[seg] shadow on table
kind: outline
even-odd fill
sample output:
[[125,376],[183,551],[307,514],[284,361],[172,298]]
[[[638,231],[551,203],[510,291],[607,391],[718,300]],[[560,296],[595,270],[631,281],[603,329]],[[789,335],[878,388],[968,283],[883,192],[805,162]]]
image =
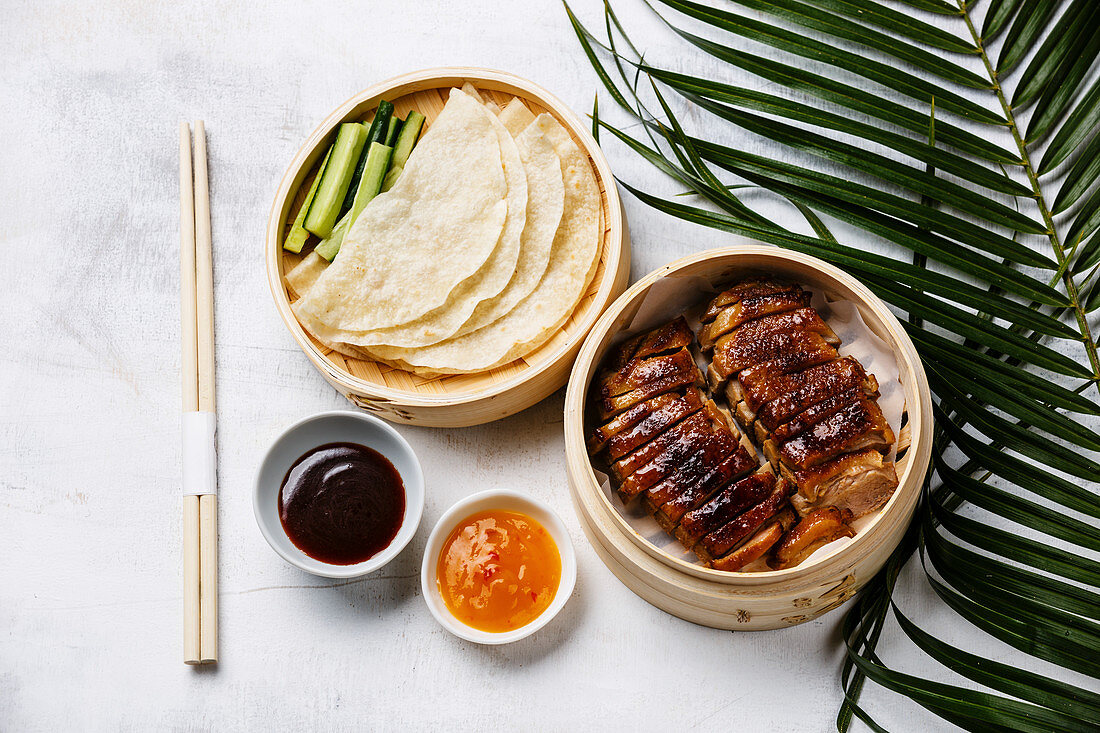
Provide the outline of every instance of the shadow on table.
[[521,667],[535,663],[563,648],[579,625],[585,611],[586,599],[584,595],[583,575],[578,573],[577,584],[571,597],[558,614],[547,625],[525,638],[512,643],[494,646],[477,644],[460,639],[448,633],[450,643],[462,646],[464,650],[479,657],[487,663],[504,667]]
[[376,613],[382,616],[391,614],[420,595],[419,562],[416,553],[405,551],[381,569],[364,577],[341,581],[334,581],[332,585],[357,613]]

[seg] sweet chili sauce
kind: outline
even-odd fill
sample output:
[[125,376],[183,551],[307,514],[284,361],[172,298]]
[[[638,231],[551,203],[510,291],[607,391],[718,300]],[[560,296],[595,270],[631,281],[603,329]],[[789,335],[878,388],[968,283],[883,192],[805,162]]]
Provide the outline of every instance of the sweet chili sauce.
[[560,553],[550,533],[536,520],[518,512],[496,510],[476,513],[460,521],[444,543],[439,556],[436,579],[440,593],[449,611],[459,620],[469,626],[486,632],[505,632],[522,627],[536,618],[550,605],[557,591],[561,575]]

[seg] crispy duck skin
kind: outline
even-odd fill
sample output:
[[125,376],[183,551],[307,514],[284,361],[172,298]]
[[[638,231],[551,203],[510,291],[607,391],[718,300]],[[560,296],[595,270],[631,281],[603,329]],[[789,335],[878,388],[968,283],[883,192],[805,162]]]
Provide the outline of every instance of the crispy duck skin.
[[[678,474],[684,475],[703,470],[718,463],[740,446],[737,439],[725,432],[707,432],[691,436],[670,446],[665,452],[621,481],[619,490],[624,502],[637,497],[651,488]],[[675,479],[664,485],[676,487],[678,483]]]
[[778,444],[782,444],[795,437],[805,432],[844,407],[865,398],[863,389],[855,388],[838,393],[822,401],[799,413],[790,420],[772,431],[771,436]]
[[691,548],[704,536],[720,528],[744,511],[758,504],[769,496],[775,488],[777,479],[770,469],[766,467],[731,484],[715,495],[707,502],[683,515],[676,530],[676,536],[686,547]]
[[868,399],[862,399],[839,410],[807,431],[784,443],[779,450],[780,459],[794,470],[802,470],[821,464],[842,454],[867,449],[888,450],[894,439],[893,433],[876,402]]
[[[649,488],[645,496],[647,505],[658,521],[668,520],[668,528],[674,528],[683,514],[706,499],[716,490],[727,482],[757,469],[760,463],[742,444],[737,443],[730,453],[718,461],[706,462],[688,460],[675,472],[659,483]],[[659,511],[663,516],[656,516]]]
[[[707,474],[697,481],[685,483],[671,499],[658,507],[648,498],[648,493],[659,494],[663,483],[651,488],[647,494],[647,501],[655,518],[662,527],[674,535],[684,514],[696,508],[723,486],[757,469],[759,465],[754,455],[742,444]],[[695,542],[688,544],[689,549]]]
[[[790,379],[780,381],[781,377],[774,380],[772,385],[791,389],[789,394],[775,398],[774,403],[768,402],[759,412],[750,406],[746,390],[740,379],[728,380],[725,386],[726,399],[733,408],[738,424],[761,444],[771,438],[773,432],[792,422],[796,434],[800,429],[796,421],[805,416],[812,418],[814,423],[843,406],[831,401],[845,395],[846,405],[861,396],[872,397],[877,396],[878,385],[872,374],[860,380],[861,368],[854,368],[846,361],[850,356],[804,371],[817,373],[817,379],[810,380],[805,372],[789,375]],[[808,412],[820,406],[823,412]],[[857,396],[848,399],[849,393]],[[824,406],[827,401],[831,406]]]
[[629,365],[642,341],[647,333],[640,333],[631,337],[609,350],[602,361],[595,384],[602,386],[605,381]]
[[735,340],[740,341],[756,339],[768,333],[794,330],[815,332],[822,336],[825,341],[835,346],[841,341],[813,307],[805,307],[794,310],[764,316],[735,328],[731,324],[730,314],[724,310],[718,313],[716,318],[702,327],[699,334],[699,343],[704,350],[712,349],[722,341]]
[[849,510],[855,519],[879,509],[890,499],[898,483],[894,462],[884,460],[882,453],[874,449],[867,450],[847,454],[809,469],[793,472],[783,466],[782,472],[798,487],[798,492],[792,496],[791,503],[800,514],[804,515],[819,507],[832,505],[842,510]]
[[692,343],[693,335],[685,319],[681,316],[673,321],[634,337],[623,344],[613,353],[597,379],[601,396],[612,396],[628,391],[638,385],[632,375],[646,360],[681,350]]
[[676,370],[690,363],[694,364],[694,360],[689,350],[682,347],[674,352],[633,360],[622,370],[606,380],[600,387],[599,394],[604,399],[618,396],[661,379]]
[[[809,397],[827,398],[838,391],[834,386],[849,389],[858,385],[866,373],[857,360],[851,357],[844,357],[797,373],[774,372],[767,368],[747,370],[738,375],[743,397],[751,409],[758,412],[770,402],[785,397],[799,398],[803,391]],[[809,407],[813,402],[804,406]]]
[[631,453],[677,423],[702,409],[707,401],[698,389],[689,389],[682,395],[669,392],[654,399],[667,396],[671,398],[634,425],[609,437],[607,441],[608,460],[615,461]]
[[642,358],[678,350],[691,344],[693,340],[693,334],[685,318],[681,316],[672,321],[646,333],[637,348],[634,358]]
[[645,372],[646,380],[631,390],[613,397],[600,397],[597,401],[599,419],[607,420],[638,403],[666,392],[695,385],[702,384],[702,374],[688,349],[683,349],[671,355],[656,357],[650,361],[660,360],[660,368],[650,368]]
[[762,501],[744,512],[718,529],[706,535],[697,542],[694,549],[701,558],[708,561],[722,557],[748,537],[785,506],[788,500],[788,485],[783,480],[776,484],[771,494]]
[[728,325],[730,330],[757,319],[770,315],[792,311],[807,307],[812,297],[811,293],[802,290],[796,286],[791,290],[765,295],[746,297],[731,305],[727,306],[723,312],[724,325]]
[[593,429],[586,441],[586,446],[590,455],[596,455],[604,449],[611,438],[639,424],[652,415],[658,410],[682,398],[677,393],[665,393],[640,403],[623,412],[605,424]]
[[782,375],[751,386],[740,380],[745,394],[745,402],[767,430],[772,431],[806,409],[836,393],[861,387],[867,396],[873,397],[878,395],[877,381],[852,357],[843,357],[834,361],[794,374]]
[[784,533],[782,524],[777,519],[769,522],[738,547],[726,555],[710,562],[711,568],[728,572],[736,572],[763,556],[781,539]]
[[767,364],[772,373],[785,373],[797,371],[839,358],[836,349],[823,340],[819,334],[809,331],[792,330],[767,333],[750,340],[725,340],[715,348],[711,364],[718,377],[724,379],[736,374]]
[[694,433],[712,433],[716,431],[716,424],[724,428],[724,422],[713,403],[708,401],[704,408],[691,414],[630,452],[623,455],[613,462],[610,467],[612,472],[618,479],[622,480],[669,448],[673,443],[686,439]]
[[754,277],[742,281],[728,288],[713,299],[708,305],[701,318],[702,323],[707,324],[714,320],[722,311],[746,298],[760,297],[780,293],[797,293],[802,292],[801,287],[795,284],[780,281],[765,277]]
[[702,411],[698,411],[672,426],[641,446],[610,464],[610,470],[617,480],[622,481],[638,469],[652,461],[671,447],[674,443],[692,439],[695,434],[712,432],[709,419]]
[[661,481],[678,469],[684,461],[690,459],[716,462],[732,451],[737,444],[736,439],[725,433],[715,433],[708,430],[693,432],[670,444],[666,450],[622,480],[619,486],[619,492],[625,503],[629,502],[647,489]]
[[832,506],[826,506],[810,512],[782,538],[781,542],[776,546],[772,566],[776,569],[784,569],[797,566],[815,551],[826,544],[842,537],[854,537],[855,533],[849,525],[853,518],[851,512]]

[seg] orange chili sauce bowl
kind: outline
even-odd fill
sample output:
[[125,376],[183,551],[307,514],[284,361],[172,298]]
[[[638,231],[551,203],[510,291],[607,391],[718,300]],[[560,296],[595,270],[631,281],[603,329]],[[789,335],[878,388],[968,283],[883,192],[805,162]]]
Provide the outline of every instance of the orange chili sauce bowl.
[[[544,626],[563,608],[574,590],[577,569],[574,549],[564,523],[548,505],[523,493],[507,490],[491,490],[472,495],[456,503],[437,522],[428,539],[421,571],[422,594],[431,613],[443,627],[459,638],[476,643],[493,645],[510,643],[525,638]],[[523,514],[538,522],[548,532],[557,548],[561,563],[560,579],[553,600],[539,615],[521,627],[501,632],[484,631],[465,624],[453,615],[441,594],[437,583],[438,565],[442,549],[455,528],[469,516],[489,511],[503,511]]]

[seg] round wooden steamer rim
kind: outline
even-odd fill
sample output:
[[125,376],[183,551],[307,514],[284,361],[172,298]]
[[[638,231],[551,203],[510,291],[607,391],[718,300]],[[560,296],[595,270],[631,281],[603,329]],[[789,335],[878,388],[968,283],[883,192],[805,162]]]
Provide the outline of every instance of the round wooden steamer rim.
[[[816,257],[763,245],[743,245],[706,251],[684,257],[656,270],[633,285],[610,306],[592,329],[577,358],[569,382],[565,404],[565,441],[568,467],[576,482],[572,497],[580,510],[582,502],[593,501],[633,545],[645,552],[640,562],[653,566],[651,559],[694,578],[680,578],[675,583],[689,582],[693,592],[722,597],[724,593],[703,581],[750,588],[757,586],[767,596],[777,591],[775,584],[801,580],[810,575],[843,577],[849,569],[889,539],[889,531],[876,532],[893,516],[910,517],[919,498],[923,478],[931,458],[932,432],[927,423],[932,413],[930,392],[923,366],[913,344],[899,322],[879,298],[852,276]],[[601,490],[588,457],[584,439],[584,399],[611,329],[624,320],[623,314],[640,303],[642,295],[658,280],[693,268],[713,260],[716,268],[728,271],[768,269],[768,262],[779,263],[779,269],[810,271],[833,284],[840,292],[849,291],[871,329],[890,343],[899,362],[905,392],[911,437],[906,463],[896,491],[874,520],[844,547],[813,563],[782,570],[745,573],[714,570],[683,561],[655,547],[630,526]],[[651,588],[667,583],[651,567],[634,569],[617,557],[620,568]],[[583,517],[586,530],[596,533],[602,528],[588,525],[593,517]],[[615,537],[605,534],[600,540],[618,545]]]
[[[629,271],[629,252],[624,215],[612,172],[599,147],[585,126],[562,101],[538,85],[510,73],[475,67],[439,67],[412,72],[376,84],[350,98],[330,115],[314,130],[295,156],[280,183],[268,220],[265,249],[269,286],[282,319],[296,341],[316,367],[333,380],[358,393],[402,406],[439,408],[478,402],[505,394],[553,369],[585,336],[615,292],[618,272]],[[282,243],[287,218],[302,183],[319,162],[324,144],[336,127],[344,121],[361,119],[384,98],[397,99],[418,92],[459,86],[468,81],[480,90],[499,91],[520,97],[550,112],[568,131],[589,158],[601,190],[601,255],[596,274],[567,322],[575,322],[571,333],[552,351],[539,355],[538,362],[520,367],[518,373],[482,387],[431,394],[401,389],[360,378],[332,361],[307,334],[292,311],[284,279]],[[591,300],[587,297],[596,281],[599,286]],[[468,377],[472,375],[445,375],[441,378]],[[546,349],[547,343],[535,351]]]

